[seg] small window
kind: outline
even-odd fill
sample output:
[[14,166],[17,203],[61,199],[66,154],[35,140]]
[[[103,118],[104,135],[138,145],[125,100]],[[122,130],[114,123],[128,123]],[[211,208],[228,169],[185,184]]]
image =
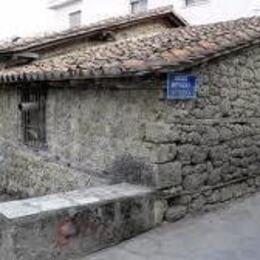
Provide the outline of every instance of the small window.
[[187,6],[191,6],[205,3],[209,2],[209,0],[185,0],[185,5]]
[[29,88],[21,89],[21,101],[18,107],[21,113],[21,121],[22,135],[23,143],[31,147],[38,148],[43,148],[46,144],[46,126],[45,122],[46,98],[46,92],[43,88],[37,87],[33,88]]
[[143,12],[147,10],[147,4],[148,6],[147,0],[131,0],[131,13],[134,14],[141,12]]
[[81,19],[82,13],[79,9],[79,11],[73,12],[69,14],[69,18],[70,28],[73,28],[81,26]]

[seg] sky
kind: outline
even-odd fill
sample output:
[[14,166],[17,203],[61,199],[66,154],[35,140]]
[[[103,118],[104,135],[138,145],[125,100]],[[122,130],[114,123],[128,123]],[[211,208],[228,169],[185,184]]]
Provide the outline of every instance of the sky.
[[36,32],[47,31],[48,27],[46,20],[49,16],[49,12],[46,7],[47,3],[46,0],[1,0],[0,9],[0,39],[3,39],[7,37],[24,36],[30,36]]

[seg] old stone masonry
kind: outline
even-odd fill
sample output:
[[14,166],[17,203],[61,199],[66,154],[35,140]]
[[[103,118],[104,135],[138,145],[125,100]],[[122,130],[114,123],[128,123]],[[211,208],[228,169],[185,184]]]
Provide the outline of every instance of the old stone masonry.
[[170,207],[166,214],[166,220],[176,220],[190,212],[211,208],[215,204],[239,197],[256,191],[260,184],[259,172],[260,136],[259,106],[260,102],[260,49],[256,47],[222,59],[208,66],[203,66],[193,71],[200,77],[200,83],[198,94],[200,98],[194,102],[172,104],[168,105],[175,110],[162,109],[161,112],[165,122],[151,125],[146,136],[146,141],[156,152],[157,157],[155,161],[159,173],[165,176],[161,181],[164,187],[169,186],[174,183],[170,188],[163,191],[167,202],[162,203]]
[[[92,27],[80,28],[51,36],[4,45],[0,51],[0,192],[8,195],[5,200],[12,198],[25,200],[0,203],[0,238],[8,237],[0,246],[0,259],[3,254],[6,260],[64,260],[70,257],[76,257],[113,245],[154,227],[165,221],[176,221],[190,213],[212,209],[221,203],[256,192],[260,185],[260,18],[255,17],[201,26],[189,26],[169,10],[156,10],[151,12],[105,21]],[[194,77],[197,81],[193,95],[185,99],[169,98],[169,76]]]

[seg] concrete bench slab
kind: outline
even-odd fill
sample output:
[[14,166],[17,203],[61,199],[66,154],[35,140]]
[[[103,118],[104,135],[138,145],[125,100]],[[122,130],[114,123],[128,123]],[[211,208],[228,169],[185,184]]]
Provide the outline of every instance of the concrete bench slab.
[[79,257],[118,243],[124,240],[132,237],[151,228],[155,225],[154,214],[154,194],[152,190],[144,187],[125,184],[118,184],[120,185],[107,186],[51,195],[30,199],[0,203],[0,243],[0,255],[6,260],[20,260],[24,259],[29,260],[63,260],[74,257]]

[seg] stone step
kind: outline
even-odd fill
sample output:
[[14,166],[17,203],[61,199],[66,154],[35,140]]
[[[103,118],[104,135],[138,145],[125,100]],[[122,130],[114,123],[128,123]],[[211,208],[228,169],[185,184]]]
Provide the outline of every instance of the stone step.
[[155,227],[154,212],[154,202],[155,198],[153,190],[144,187],[125,184],[117,184],[119,185],[105,186],[70,192],[51,195],[23,200],[0,203],[0,251],[1,259],[10,260],[19,260],[23,259],[30,260],[63,260],[82,256],[116,244],[120,242]]

